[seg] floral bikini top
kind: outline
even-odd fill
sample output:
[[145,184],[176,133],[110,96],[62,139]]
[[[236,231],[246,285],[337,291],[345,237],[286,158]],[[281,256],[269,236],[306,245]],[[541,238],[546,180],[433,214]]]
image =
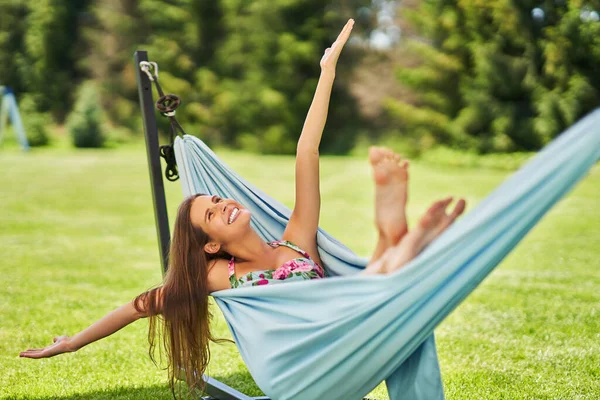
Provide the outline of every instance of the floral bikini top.
[[234,258],[232,257],[228,264],[229,274],[229,278],[232,288],[280,283],[285,281],[319,279],[325,277],[325,273],[322,267],[317,264],[307,253],[289,241],[282,240],[267,243],[274,248],[283,245],[296,251],[302,255],[302,257],[295,258],[285,263],[277,269],[254,271],[248,273],[238,279],[235,274],[234,263]]

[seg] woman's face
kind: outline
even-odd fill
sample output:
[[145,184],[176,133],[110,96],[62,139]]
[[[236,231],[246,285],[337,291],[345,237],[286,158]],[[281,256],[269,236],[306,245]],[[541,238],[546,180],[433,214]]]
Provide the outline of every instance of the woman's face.
[[190,214],[191,221],[193,225],[201,228],[211,239],[211,241],[216,242],[220,245],[225,245],[236,239],[249,228],[250,216],[250,212],[239,203],[232,199],[222,199],[218,196],[203,195],[196,198],[192,204]]

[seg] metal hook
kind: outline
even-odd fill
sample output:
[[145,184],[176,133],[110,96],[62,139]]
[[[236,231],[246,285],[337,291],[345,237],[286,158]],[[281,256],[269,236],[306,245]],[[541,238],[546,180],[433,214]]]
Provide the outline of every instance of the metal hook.
[[[158,66],[156,62],[141,61],[139,64],[140,69],[147,74],[148,78],[152,81],[158,80]],[[154,69],[154,75],[150,74],[150,70]]]

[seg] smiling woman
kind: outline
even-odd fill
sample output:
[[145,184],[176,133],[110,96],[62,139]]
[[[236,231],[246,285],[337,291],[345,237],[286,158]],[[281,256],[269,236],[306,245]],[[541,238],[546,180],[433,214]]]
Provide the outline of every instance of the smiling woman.
[[[176,377],[183,368],[190,390],[201,385],[201,376],[209,362],[209,342],[214,340],[210,330],[209,295],[214,292],[234,288],[304,280],[318,280],[326,277],[318,251],[316,241],[320,211],[319,154],[318,150],[327,116],[328,106],[338,58],[352,30],[355,21],[349,20],[331,47],[326,49],[320,62],[321,72],[316,91],[297,145],[294,208],[281,240],[266,243],[251,226],[251,212],[234,199],[223,199],[215,195],[196,194],[185,199],[179,206],[170,247],[169,266],[162,285],[140,295],[73,337],[63,336],[57,337],[54,344],[42,349],[31,349],[21,353],[21,357],[40,358],[75,351],[88,344],[111,334],[137,319],[150,317],[149,341],[152,349],[156,348],[159,324],[168,356],[170,385],[174,391]],[[444,231],[465,209],[465,200],[459,200],[451,213],[445,211],[453,199],[449,198],[435,202],[412,231],[407,232],[405,210],[407,197],[408,163],[389,149],[371,148],[369,156],[376,188],[375,217],[379,240],[370,263],[362,273],[366,275],[388,274],[401,268]]]
[[[191,206],[191,217],[192,223],[205,231],[210,237],[216,239],[205,250],[213,252],[218,250],[219,242],[226,244],[239,239],[250,227],[250,212],[237,202],[231,199],[222,199],[216,195],[212,196],[207,196],[203,195],[195,198]],[[232,225],[234,219],[237,223]]]

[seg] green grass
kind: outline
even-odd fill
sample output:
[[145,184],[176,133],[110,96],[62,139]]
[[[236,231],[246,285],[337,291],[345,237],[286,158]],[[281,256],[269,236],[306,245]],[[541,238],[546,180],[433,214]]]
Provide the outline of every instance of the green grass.
[[[19,359],[18,353],[26,348],[48,345],[55,335],[75,333],[161,280],[145,151],[140,145],[117,150],[75,151],[60,147],[23,154],[14,148],[0,149],[0,244],[2,251],[0,297],[0,399],[170,399],[165,372],[153,366],[147,355],[147,324],[144,320],[75,353],[44,360]],[[600,397],[600,213],[597,199],[600,192],[600,168],[596,167],[574,191],[557,205],[475,292],[444,321],[436,332],[447,399],[591,399]],[[368,165],[363,158],[324,157],[321,166],[323,207],[321,225],[360,254],[367,256],[375,245],[372,203],[373,192]],[[433,199],[452,194],[466,197],[471,208],[508,175],[498,170],[441,167],[416,161],[411,167],[409,218],[412,223]],[[293,157],[259,156],[227,152],[222,155],[226,162],[266,192],[290,206],[293,199]],[[260,395],[233,345],[214,346],[210,374],[251,395]],[[171,223],[181,195],[179,183],[166,184]],[[230,337],[221,318],[214,327],[219,337]],[[370,396],[386,400],[385,387],[379,386]]]

